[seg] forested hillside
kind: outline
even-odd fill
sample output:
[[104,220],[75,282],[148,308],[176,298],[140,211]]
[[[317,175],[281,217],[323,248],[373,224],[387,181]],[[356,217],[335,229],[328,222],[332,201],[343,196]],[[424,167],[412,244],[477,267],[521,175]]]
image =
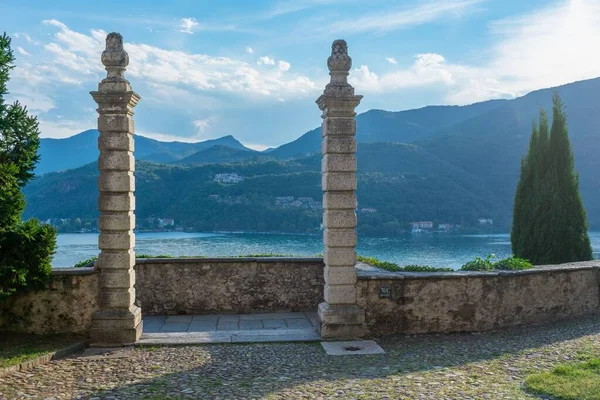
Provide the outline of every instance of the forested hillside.
[[[321,201],[320,172],[320,155],[314,155],[289,161],[260,161],[226,164],[158,164],[141,161],[136,162],[136,214],[140,222],[148,217],[161,216],[175,219],[180,226],[200,230],[234,230],[300,232],[318,232],[322,210],[315,205]],[[498,202],[483,181],[412,145],[376,143],[360,145],[358,151],[358,173],[359,230],[371,234],[397,233],[407,228],[407,222],[424,219],[453,223],[476,224],[477,217],[486,216],[501,219],[510,205]],[[80,168],[60,173],[51,173],[38,178],[27,187],[27,215],[42,218],[95,218],[97,214],[97,165],[93,163]],[[230,184],[215,181],[215,174],[235,173],[244,178],[240,183]],[[301,204],[278,204],[278,197],[313,198]],[[375,212],[361,212],[362,209],[375,209]]]

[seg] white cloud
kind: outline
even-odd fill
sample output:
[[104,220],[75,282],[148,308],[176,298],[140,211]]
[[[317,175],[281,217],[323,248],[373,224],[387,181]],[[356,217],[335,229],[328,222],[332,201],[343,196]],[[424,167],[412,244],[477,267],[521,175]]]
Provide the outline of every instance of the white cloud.
[[198,29],[199,25],[195,18],[181,18],[180,20],[179,27],[179,31],[185,33],[192,35],[190,34],[192,34]]
[[210,117],[203,119],[199,119],[192,121],[192,125],[196,128],[196,133],[192,135],[184,136],[170,134],[161,132],[137,131],[136,134],[157,140],[170,142],[175,141],[179,142],[192,143],[211,139],[219,137],[208,133],[210,127],[215,118]]
[[267,56],[260,56],[257,62],[258,65],[275,65],[275,60]]
[[38,42],[33,40],[29,34],[20,32],[18,32],[13,34],[14,38],[21,39],[19,38],[23,38],[27,43],[31,44],[35,44],[35,45],[39,44]]
[[283,60],[279,60],[281,61],[278,61],[278,68],[282,71],[287,71],[290,69],[291,65],[289,62]]
[[33,89],[24,85],[19,85],[9,93],[8,100],[11,102],[17,100],[23,105],[27,106],[28,110],[37,113],[44,113],[56,108],[53,100],[36,89]]
[[31,54],[27,52],[24,48],[20,47],[17,47],[17,51],[21,54],[27,56],[31,56]]
[[199,141],[192,137],[187,137],[159,132],[136,131],[136,135],[142,136],[153,139],[166,142],[172,142],[177,141],[175,142],[194,143]]
[[250,47],[246,47],[246,52],[250,54],[253,54],[253,49]]
[[380,76],[369,70],[368,66],[362,64],[359,68],[355,68],[350,77],[350,82],[356,86],[356,88],[365,92],[384,92],[395,91],[402,88],[408,87],[428,85],[438,83],[449,85],[454,83],[452,74],[453,66],[446,66],[444,57],[438,54],[433,53],[417,54],[415,60],[411,67],[407,69],[394,71]]
[[600,3],[596,0],[571,0],[556,6],[547,7],[533,13],[495,22],[491,26],[491,31],[499,40],[493,48],[494,56],[489,68],[502,85],[512,91],[520,92],[598,76],[600,69],[600,54],[597,50],[600,33]]
[[[127,44],[125,48],[129,51],[130,62],[126,75],[142,80],[146,83],[156,83],[177,87],[184,87],[188,90],[228,93],[237,96],[278,96],[286,98],[295,97],[302,97],[309,93],[316,93],[317,89],[316,84],[306,76],[288,74],[282,75],[278,69],[260,71],[251,65],[245,62],[225,57],[217,57],[201,54],[192,54],[179,51],[167,50],[144,44]],[[267,57],[260,62],[274,65],[275,61]]]
[[41,135],[41,137],[56,138],[64,138],[69,137],[88,129],[94,125],[94,119],[77,121],[75,120],[58,119],[51,121],[44,119],[39,119],[39,124]]
[[386,57],[385,59],[388,63],[393,64],[397,64],[397,60],[394,58],[390,57]]
[[351,33],[370,32],[388,32],[412,26],[422,25],[443,18],[447,18],[451,16],[460,16],[471,9],[477,4],[484,0],[433,0],[415,7],[368,14],[362,17],[336,21],[325,28],[329,32]]
[[[227,93],[236,97],[253,96],[273,96],[274,101],[278,98],[296,98],[305,96],[309,93],[317,93],[317,88],[314,82],[306,76],[288,74],[282,75],[281,69],[262,70],[260,71],[247,62],[226,57],[220,57],[165,49],[141,43],[126,43],[125,47],[129,54],[130,60],[126,76],[153,88],[160,88],[160,92],[186,92],[195,95],[199,93]],[[93,30],[87,35],[70,30],[64,23],[56,20],[46,20],[43,24],[60,29],[52,36],[53,40],[43,46],[50,58],[41,59],[37,64],[25,64],[17,73],[25,84],[56,83],[95,85],[104,75],[103,67],[100,61],[100,55],[104,49],[105,31]],[[259,64],[275,65],[275,60],[265,56],[259,59]],[[282,61],[279,68],[286,68],[288,62]]]
[[207,119],[202,119],[194,120],[193,123],[199,133],[203,133],[207,131],[209,128],[211,123],[211,119],[209,118],[205,118]]
[[473,66],[449,62],[440,54],[428,53],[416,55],[412,65],[380,76],[364,64],[352,71],[349,80],[363,93],[392,93],[404,88],[435,85],[446,92],[445,104],[465,104],[495,98],[516,97],[537,89],[555,86],[579,80],[598,77],[600,69],[600,53],[596,52],[597,40],[600,35],[600,3],[592,0],[571,0],[566,3],[539,9],[533,13],[495,22],[490,25],[493,43],[488,53],[480,55],[484,60],[481,65]]
[[92,29],[89,36],[81,33],[70,30],[65,24],[59,21],[53,19],[41,21],[46,25],[58,27],[59,31],[54,36],[60,44],[65,49],[71,52],[81,53],[81,54],[99,59],[99,55],[104,50],[105,40],[107,33],[102,30],[96,30]]

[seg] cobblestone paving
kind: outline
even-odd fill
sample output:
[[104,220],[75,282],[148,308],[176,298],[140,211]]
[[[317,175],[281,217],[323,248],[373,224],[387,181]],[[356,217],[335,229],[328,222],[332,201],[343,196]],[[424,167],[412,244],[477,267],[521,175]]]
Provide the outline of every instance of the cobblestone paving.
[[600,356],[600,316],[584,320],[480,334],[401,336],[376,339],[387,353],[383,355],[359,356],[327,356],[318,343],[183,346],[175,347],[152,347],[127,349],[100,356],[74,356],[0,379],[0,398],[5,399],[185,399],[421,399],[534,399],[539,398],[522,390],[523,379],[529,373],[549,368],[558,363],[577,361],[583,354]]

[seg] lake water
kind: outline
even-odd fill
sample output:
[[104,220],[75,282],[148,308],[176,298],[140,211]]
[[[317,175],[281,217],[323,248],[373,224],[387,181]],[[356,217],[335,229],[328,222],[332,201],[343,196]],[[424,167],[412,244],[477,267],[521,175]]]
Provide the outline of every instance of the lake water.
[[[278,254],[294,256],[314,256],[323,252],[322,237],[318,236],[268,234],[219,234],[211,233],[153,232],[153,233],[136,233],[136,253],[141,254],[168,254],[174,256],[191,256],[198,255],[210,257],[256,254]],[[509,234],[477,235],[461,235],[441,233],[412,235],[381,238],[359,237],[357,253],[363,256],[370,256],[402,265],[415,264],[458,268],[466,262],[478,256],[485,257],[490,253],[502,258],[511,255]],[[98,254],[97,242],[98,234],[59,234],[58,239],[58,249],[53,261],[53,267],[69,267],[80,261]],[[600,256],[600,232],[589,232],[595,257]]]

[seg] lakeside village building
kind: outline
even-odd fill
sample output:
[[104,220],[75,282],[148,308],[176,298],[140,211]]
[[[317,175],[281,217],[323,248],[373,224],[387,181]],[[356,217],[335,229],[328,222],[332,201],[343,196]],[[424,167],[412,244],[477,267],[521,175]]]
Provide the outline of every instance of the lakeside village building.
[[228,183],[235,184],[243,181],[244,177],[241,176],[236,173],[220,173],[215,175],[214,180],[214,181],[222,183]]
[[174,226],[175,224],[175,220],[171,218],[164,218],[148,217],[150,218],[146,218],[146,222],[149,224],[158,226],[159,228],[170,227]]
[[[416,221],[411,223],[412,229],[411,233],[419,233],[431,230],[435,227],[434,226],[433,221]],[[448,232],[456,228],[460,228],[460,225],[446,223],[442,223],[437,226],[438,231],[444,231]],[[487,218],[478,218],[479,225],[493,225],[493,219]]]

